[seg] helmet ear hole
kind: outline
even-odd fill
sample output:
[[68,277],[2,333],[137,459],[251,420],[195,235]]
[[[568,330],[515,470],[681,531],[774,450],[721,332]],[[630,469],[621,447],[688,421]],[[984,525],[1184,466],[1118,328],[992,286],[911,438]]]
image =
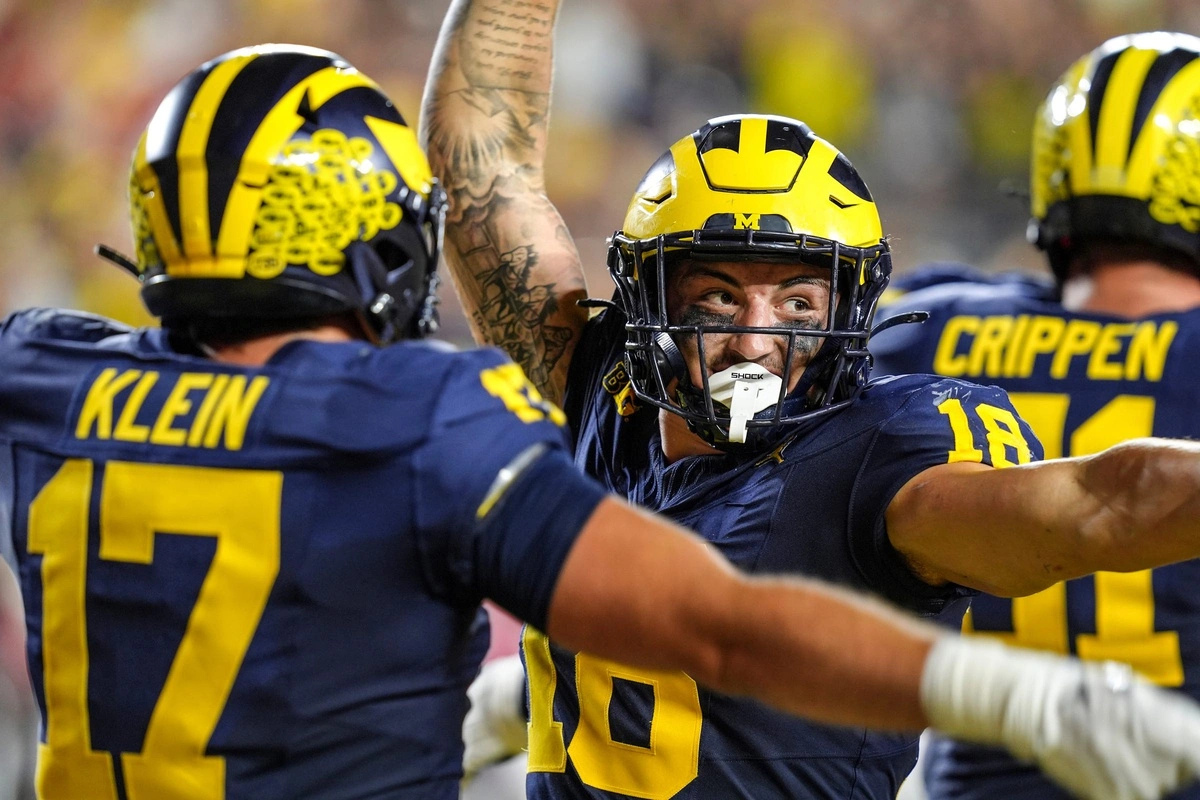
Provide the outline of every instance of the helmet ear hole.
[[372,244],[361,242],[352,243],[346,250],[350,270],[359,291],[363,316],[373,335],[382,343],[391,342],[402,336],[422,335],[409,330],[414,316],[426,301],[426,277],[413,258],[396,242],[384,239]]
[[346,248],[346,256],[350,271],[359,293],[364,320],[374,338],[383,341],[388,339],[388,333],[393,327],[397,309],[394,297],[379,288],[385,285],[387,271],[381,258],[374,248],[361,241],[352,243]]

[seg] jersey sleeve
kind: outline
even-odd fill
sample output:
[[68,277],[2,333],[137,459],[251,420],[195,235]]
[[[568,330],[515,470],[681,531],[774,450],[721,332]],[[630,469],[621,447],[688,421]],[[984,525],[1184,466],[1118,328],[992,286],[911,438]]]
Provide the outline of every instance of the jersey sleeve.
[[518,366],[494,350],[466,353],[445,382],[430,433],[415,456],[418,506],[416,510],[425,570],[436,592],[453,603],[472,604],[488,597],[514,615],[539,627],[544,626],[553,590],[567,554],[604,492],[575,468],[569,458],[562,410],[543,400]]
[[860,571],[893,601],[914,610],[933,612],[948,602],[975,591],[954,585],[931,586],[914,575],[887,536],[885,512],[896,494],[909,480],[928,468],[949,463],[968,462],[1003,468],[1042,459],[1042,448],[1028,424],[1020,418],[1004,390],[947,379],[933,381],[926,377],[910,377],[882,383],[918,386],[878,430],[857,477],[851,507],[851,547]]
[[620,314],[608,309],[588,321],[583,328],[579,342],[572,356],[562,405],[574,438],[577,442],[588,418],[597,414],[597,404],[616,402],[617,406],[630,411],[634,409],[632,389],[625,374],[622,356],[624,345],[624,321]]
[[15,312],[0,322],[0,346],[29,339],[45,338],[94,343],[112,336],[132,332],[132,328],[100,316],[81,312],[49,308],[34,308]]

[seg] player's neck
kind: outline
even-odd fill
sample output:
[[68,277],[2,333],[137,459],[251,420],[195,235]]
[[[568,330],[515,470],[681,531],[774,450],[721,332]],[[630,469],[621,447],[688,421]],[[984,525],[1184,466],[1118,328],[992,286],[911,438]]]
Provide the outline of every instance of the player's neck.
[[340,342],[351,341],[356,338],[344,326],[329,324],[310,329],[284,332],[266,335],[234,344],[208,348],[205,353],[215,361],[243,366],[262,366],[281,348],[289,342],[301,339],[329,342]]
[[723,452],[710,445],[687,427],[686,419],[662,409],[659,414],[660,435],[664,456],[667,463],[672,463],[686,457],[698,455],[719,455]]
[[1073,275],[1063,286],[1063,306],[1069,310],[1112,314],[1118,316],[1133,318],[1154,314],[1186,311],[1200,306],[1200,279],[1153,261],[1113,261],[1094,265],[1087,274]]

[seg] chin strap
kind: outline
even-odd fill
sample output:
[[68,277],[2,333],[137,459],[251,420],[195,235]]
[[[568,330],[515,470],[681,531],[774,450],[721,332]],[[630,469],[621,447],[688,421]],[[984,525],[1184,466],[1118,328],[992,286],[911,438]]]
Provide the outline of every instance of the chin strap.
[[576,305],[581,308],[589,309],[609,309],[624,315],[623,309],[615,302],[608,300],[592,298],[587,298],[576,301]]
[[872,328],[869,335],[872,337],[883,331],[896,326],[904,324],[917,323],[923,323],[931,317],[928,311],[913,311],[891,317],[881,322]]
[[103,244],[97,244],[94,248],[95,254],[124,270],[140,281],[142,277],[137,265],[134,261],[113,248]]

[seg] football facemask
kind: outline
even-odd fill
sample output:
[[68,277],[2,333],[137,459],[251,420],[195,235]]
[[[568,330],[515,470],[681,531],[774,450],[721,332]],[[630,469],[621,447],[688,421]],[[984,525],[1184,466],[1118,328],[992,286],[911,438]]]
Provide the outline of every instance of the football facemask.
[[[715,446],[729,448],[760,443],[780,426],[830,412],[851,403],[866,382],[870,364],[866,346],[875,306],[891,275],[890,255],[870,193],[846,157],[799,122],[784,118],[747,115],[716,119],[674,145],[646,174],[631,203],[623,227],[611,240],[607,265],[617,287],[617,303],[626,318],[626,359],[632,385],[639,400],[685,417],[691,429]],[[681,324],[668,318],[665,288],[675,265],[682,261],[794,263],[827,270],[831,301],[823,323],[812,327],[760,328],[721,324]],[[734,386],[710,374],[704,359],[706,335],[750,332],[780,338],[786,357],[778,382],[721,375]],[[700,359],[700,383],[693,382],[680,349],[682,343]],[[793,382],[798,353],[808,355],[802,374]]]

